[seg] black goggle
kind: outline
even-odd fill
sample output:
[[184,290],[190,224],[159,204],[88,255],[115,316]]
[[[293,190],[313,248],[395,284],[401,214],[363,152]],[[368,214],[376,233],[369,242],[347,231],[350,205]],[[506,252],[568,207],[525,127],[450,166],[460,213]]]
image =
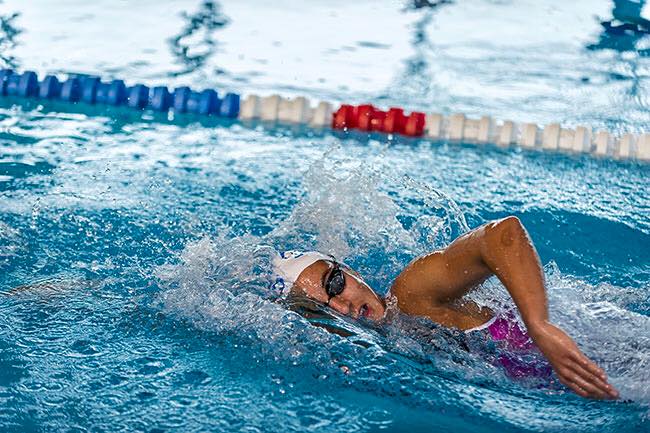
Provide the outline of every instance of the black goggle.
[[345,279],[344,272],[341,267],[339,263],[333,261],[333,266],[327,277],[325,284],[325,289],[328,296],[328,305],[332,298],[342,293],[345,287]]

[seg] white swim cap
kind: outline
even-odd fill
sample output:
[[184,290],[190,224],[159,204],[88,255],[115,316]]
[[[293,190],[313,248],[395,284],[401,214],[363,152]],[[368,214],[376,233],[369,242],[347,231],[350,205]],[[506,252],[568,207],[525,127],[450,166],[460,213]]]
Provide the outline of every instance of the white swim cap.
[[333,257],[321,253],[316,251],[303,252],[297,251],[286,251],[273,259],[273,281],[272,288],[280,293],[281,297],[288,295],[293,285],[304,269],[319,260],[333,261]]

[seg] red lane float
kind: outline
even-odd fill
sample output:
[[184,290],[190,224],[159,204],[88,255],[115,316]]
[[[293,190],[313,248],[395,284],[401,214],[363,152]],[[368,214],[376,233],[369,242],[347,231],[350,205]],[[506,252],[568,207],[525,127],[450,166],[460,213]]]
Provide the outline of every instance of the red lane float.
[[412,112],[406,120],[404,134],[408,136],[422,136],[424,132],[425,120],[425,114],[421,112]]
[[387,113],[383,123],[383,131],[387,133],[404,133],[405,118],[404,114],[403,109],[399,108],[390,108]]
[[420,112],[413,112],[406,117],[402,108],[392,107],[386,112],[378,109],[370,104],[363,104],[358,106],[354,106],[347,104],[343,104],[332,114],[332,128],[337,129],[356,129],[369,132],[374,131],[388,133],[395,133],[410,136],[422,136],[424,132],[425,120],[425,114]]
[[351,105],[343,104],[333,115],[332,124],[332,128],[337,129],[343,129],[347,128],[350,129],[356,127],[356,112],[355,107]]
[[361,105],[356,107],[357,129],[364,131],[372,131],[372,121],[374,114],[376,110],[373,106],[369,104]]

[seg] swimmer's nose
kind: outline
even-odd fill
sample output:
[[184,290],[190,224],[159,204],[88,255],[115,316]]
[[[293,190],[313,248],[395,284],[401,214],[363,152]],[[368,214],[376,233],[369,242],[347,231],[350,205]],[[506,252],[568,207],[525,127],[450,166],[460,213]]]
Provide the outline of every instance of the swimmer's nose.
[[350,302],[348,301],[343,300],[338,297],[333,297],[329,304],[331,308],[333,308],[340,313],[344,315],[349,315],[352,310],[352,306]]

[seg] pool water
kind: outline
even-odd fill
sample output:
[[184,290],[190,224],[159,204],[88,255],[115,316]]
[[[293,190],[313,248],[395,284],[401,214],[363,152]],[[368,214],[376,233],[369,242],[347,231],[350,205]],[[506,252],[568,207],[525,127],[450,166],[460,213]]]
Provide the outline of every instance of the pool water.
[[[0,104],[0,427],[8,432],[83,431],[301,431],[644,432],[650,427],[650,165],[538,152],[270,125],[177,118],[172,122],[144,113],[38,104],[12,100]],[[169,2],[62,2],[55,9],[45,2],[1,3],[3,61],[41,72],[77,70],[171,85],[179,84],[351,100],[542,122],[584,123],[618,132],[649,130],[646,36],[603,34],[600,22],[614,13],[609,2],[543,3],[473,2],[416,8],[411,3],[331,2],[296,6],[293,2]],[[413,256],[444,246],[457,235],[488,220],[513,214],[522,219],[539,251],[547,279],[551,315],[608,374],[623,398],[614,402],[584,401],[551,378],[511,378],[493,362],[503,349],[479,337],[468,339],[419,319],[397,316],[381,327],[332,315],[317,320],[277,300],[269,285],[269,260],[277,249],[325,249],[352,264],[380,294]],[[509,305],[503,286],[490,279],[473,299],[501,310]],[[320,320],[353,334],[345,338],[313,325]],[[544,363],[536,354],[523,354],[527,362]]]

